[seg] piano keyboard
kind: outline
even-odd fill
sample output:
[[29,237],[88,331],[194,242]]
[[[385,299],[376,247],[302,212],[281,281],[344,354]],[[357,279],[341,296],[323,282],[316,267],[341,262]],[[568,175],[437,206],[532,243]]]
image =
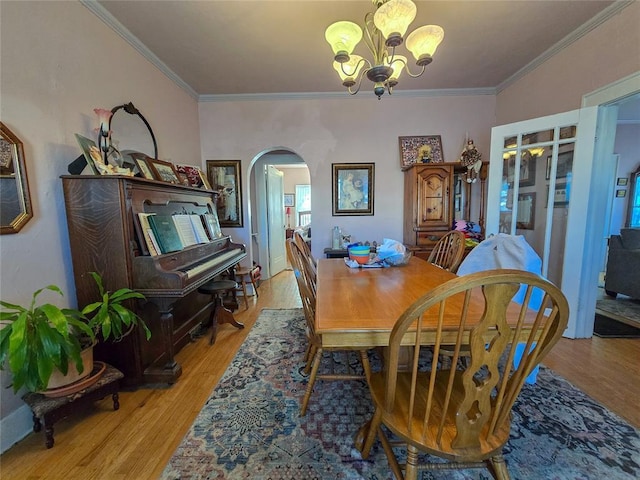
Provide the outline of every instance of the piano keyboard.
[[201,273],[225,261],[237,256],[242,253],[239,249],[234,249],[225,252],[222,254],[211,259],[201,263],[191,268],[186,269],[182,271],[188,276],[186,277],[189,278],[196,276]]

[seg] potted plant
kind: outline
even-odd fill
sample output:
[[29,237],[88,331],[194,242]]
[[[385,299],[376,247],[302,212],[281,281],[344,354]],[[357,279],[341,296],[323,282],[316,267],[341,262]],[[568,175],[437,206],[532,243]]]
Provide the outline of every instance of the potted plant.
[[[127,288],[120,289],[112,293],[104,290],[101,276],[95,272],[89,272],[98,286],[100,299],[86,306],[81,310],[63,308],[47,303],[36,305],[37,298],[45,289],[64,295],[58,286],[51,285],[35,291],[32,296],[31,304],[27,307],[0,301],[0,368],[4,369],[7,365],[13,377],[13,389],[15,393],[24,386],[28,391],[37,392],[46,390],[53,373],[59,371],[63,376],[75,369],[80,374],[88,375],[93,365],[92,356],[89,362],[89,372],[83,363],[82,356],[83,349],[92,348],[97,339],[118,341],[128,334],[137,324],[143,328],[148,340],[151,334],[146,325],[137,314],[125,306],[124,302],[130,299],[144,299],[144,295]],[[76,381],[72,377],[68,383]]]

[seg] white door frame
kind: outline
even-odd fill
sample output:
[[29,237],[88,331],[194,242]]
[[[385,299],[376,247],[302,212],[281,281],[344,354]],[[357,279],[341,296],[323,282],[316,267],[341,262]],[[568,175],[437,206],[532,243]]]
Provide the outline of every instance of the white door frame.
[[[571,192],[571,198],[568,211],[564,252],[562,283],[560,287],[568,300],[570,309],[569,324],[563,335],[574,338],[584,329],[583,324],[593,325],[593,310],[589,316],[584,311],[584,306],[580,300],[580,292],[588,270],[586,265],[591,261],[587,253],[589,232],[593,229],[592,222],[587,221],[593,208],[591,185],[593,181],[594,159],[594,143],[598,108],[591,107],[496,127],[492,129],[490,161],[487,196],[487,216],[486,231],[487,235],[499,233],[499,208],[502,174],[504,139],[524,133],[556,129],[556,139],[559,126],[577,125],[577,135],[575,140]],[[553,212],[548,209],[546,214],[550,217]],[[543,256],[547,258],[547,252],[543,252]],[[551,183],[555,181],[552,173]],[[557,148],[554,153],[557,157]],[[548,239],[550,234],[547,230]]]
[[[585,215],[573,215],[574,222],[579,218],[583,223],[579,238],[571,231],[572,240],[569,246],[573,257],[577,257],[576,269],[571,268],[575,280],[569,289],[572,310],[569,325],[564,335],[573,338],[586,338],[592,336],[600,264],[606,253],[606,242],[602,241],[603,236],[608,236],[607,216],[603,210],[609,202],[610,185],[616,174],[610,163],[613,153],[617,119],[617,103],[631,96],[640,94],[640,71],[583,96],[582,107],[597,107],[595,135],[588,144],[579,131],[580,147],[583,151],[578,150],[578,142],[576,142],[576,158],[591,154],[592,162],[588,179],[584,179],[586,172],[582,172],[579,178],[573,177],[575,185],[580,178],[588,181],[583,185],[588,185],[588,198]],[[489,170],[489,187],[487,197],[487,234],[497,231],[499,212],[496,207],[499,203],[499,183],[501,179],[491,188],[491,172],[496,171],[494,176],[499,176],[502,169],[501,157],[502,145],[499,140],[494,140],[492,134],[491,153],[491,164],[496,167]],[[588,124],[592,123],[592,115],[588,114]],[[561,288],[565,291],[564,280]]]

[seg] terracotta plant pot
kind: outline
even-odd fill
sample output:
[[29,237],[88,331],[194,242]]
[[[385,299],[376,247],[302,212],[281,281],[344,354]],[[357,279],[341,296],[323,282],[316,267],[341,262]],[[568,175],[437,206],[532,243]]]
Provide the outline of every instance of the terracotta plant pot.
[[92,345],[81,352],[81,356],[84,368],[81,374],[79,373],[74,363],[69,364],[67,375],[63,375],[59,370],[54,370],[51,376],[47,386],[48,389],[56,389],[78,381],[90,375],[93,368],[93,345]]

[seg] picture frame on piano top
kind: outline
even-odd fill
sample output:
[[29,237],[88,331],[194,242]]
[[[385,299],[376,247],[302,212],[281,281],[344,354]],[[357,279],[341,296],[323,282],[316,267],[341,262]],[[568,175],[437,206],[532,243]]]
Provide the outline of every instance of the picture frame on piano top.
[[131,157],[137,168],[141,177],[147,179],[152,180],[156,180],[154,173],[149,165],[147,161],[148,157],[144,153],[132,151],[127,154]]
[[163,181],[168,183],[177,184],[182,184],[174,165],[170,162],[157,159],[149,157],[146,158],[147,163],[150,167],[154,174],[157,180]]
[[207,174],[212,190],[218,193],[216,201],[216,208],[220,226],[223,227],[243,227],[242,191],[241,174],[241,160],[206,160]]

